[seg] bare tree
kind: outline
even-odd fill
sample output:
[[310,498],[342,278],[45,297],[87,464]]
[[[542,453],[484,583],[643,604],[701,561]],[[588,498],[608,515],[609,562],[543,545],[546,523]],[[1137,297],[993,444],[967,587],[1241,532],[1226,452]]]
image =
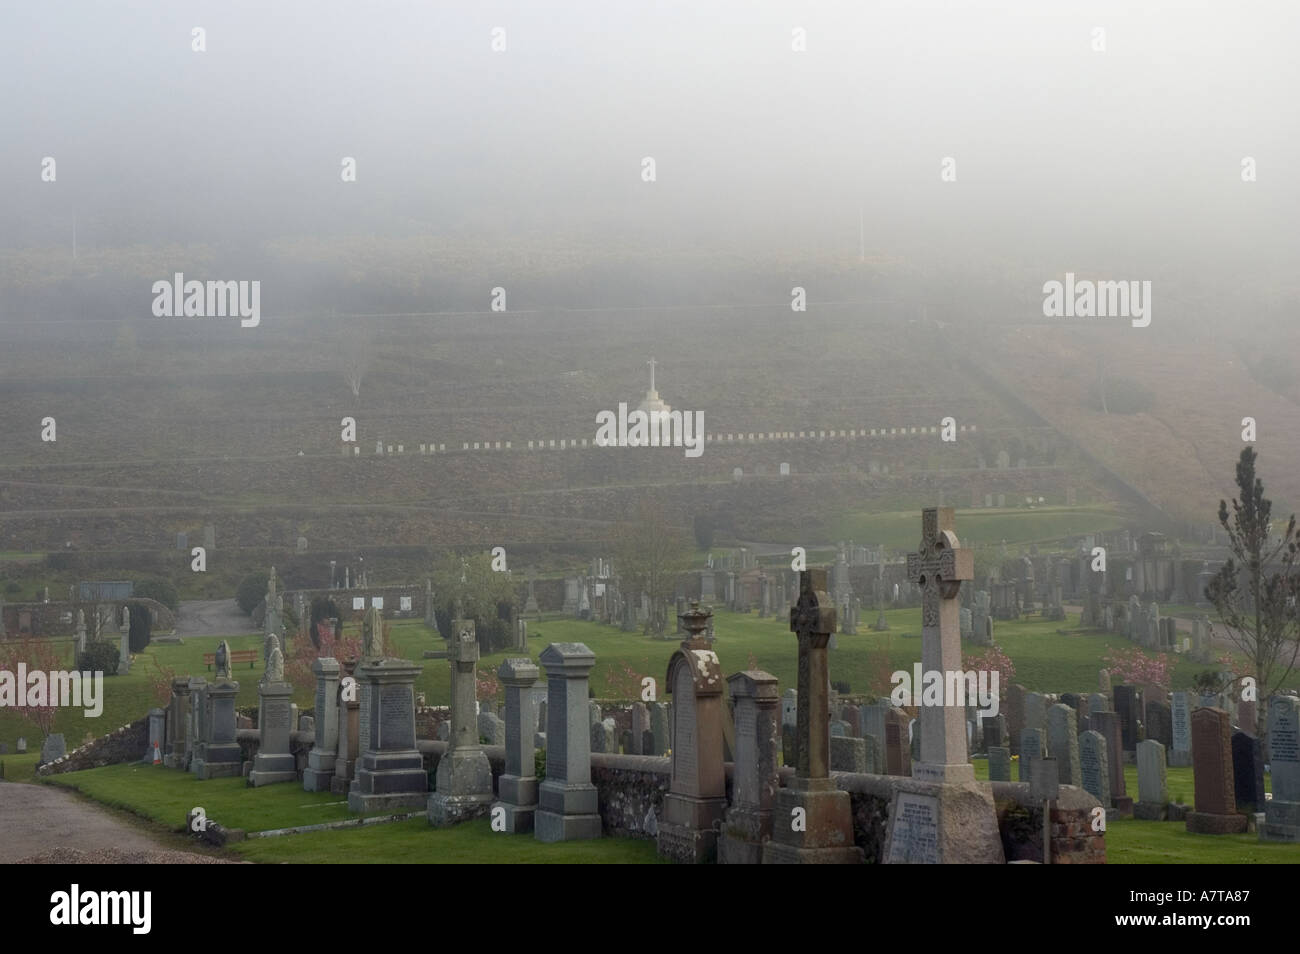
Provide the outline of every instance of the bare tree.
[[363,379],[373,359],[373,348],[369,334],[362,329],[355,329],[350,333],[345,335],[340,350],[340,357],[343,376],[353,395],[354,403],[358,401]]
[[[1241,497],[1233,500],[1231,516],[1226,502],[1221,500],[1218,517],[1229,538],[1230,558],[1206,586],[1206,597],[1214,606],[1233,645],[1249,658],[1258,691],[1258,702],[1262,702],[1290,675],[1300,654],[1300,618],[1296,610],[1297,583],[1295,563],[1299,549],[1294,513],[1280,537],[1272,536],[1271,501],[1264,497],[1264,488],[1255,471],[1256,453],[1248,446],[1242,450],[1235,474]],[[1262,739],[1267,706],[1257,705],[1256,734]]]
[[691,552],[690,536],[684,529],[671,526],[663,509],[647,501],[639,506],[629,520],[618,525],[614,538],[614,566],[619,578],[622,591],[632,599],[645,592],[650,602],[650,613],[645,629],[646,634],[661,635],[665,630],[668,618],[664,603],[672,597],[678,576],[689,568]]

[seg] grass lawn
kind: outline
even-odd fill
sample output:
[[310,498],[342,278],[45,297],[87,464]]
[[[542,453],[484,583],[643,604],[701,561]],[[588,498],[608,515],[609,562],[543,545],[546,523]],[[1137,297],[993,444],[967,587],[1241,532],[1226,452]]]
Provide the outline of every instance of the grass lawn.
[[537,841],[533,836],[493,832],[486,818],[445,829],[433,829],[425,818],[419,818],[362,829],[347,829],[250,840],[232,846],[244,859],[257,862],[310,864],[331,863],[474,864],[625,864],[668,863],[657,856],[655,841],[646,839],[608,838],[548,844]]
[[[39,742],[29,747],[29,752],[22,754],[15,754],[11,745],[9,753],[0,756],[0,762],[3,766],[3,780],[11,782],[20,782],[27,781],[33,778],[36,765],[39,760]],[[32,738],[34,734],[29,734],[28,739]]]
[[170,828],[183,827],[188,811],[201,806],[208,817],[225,826],[256,830],[307,825],[350,818],[345,798],[327,793],[304,792],[300,784],[282,784],[250,789],[243,778],[225,778],[202,781],[192,774],[135,762],[52,776],[48,783],[79,791],[101,803],[125,809]]

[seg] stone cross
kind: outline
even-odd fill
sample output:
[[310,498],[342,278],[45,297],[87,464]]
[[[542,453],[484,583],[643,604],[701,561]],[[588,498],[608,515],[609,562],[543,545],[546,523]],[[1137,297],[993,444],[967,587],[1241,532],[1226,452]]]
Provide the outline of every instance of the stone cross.
[[[974,578],[973,553],[961,547],[955,532],[954,509],[946,508],[924,508],[922,515],[922,537],[918,552],[907,556],[908,580],[920,588],[922,595],[922,666],[924,672],[938,671],[947,680],[946,673],[961,672],[959,597],[961,583]],[[920,761],[913,766],[913,777],[933,781],[973,781],[973,768],[967,760],[963,706],[921,706],[922,749]]]
[[827,649],[830,637],[836,629],[836,613],[826,592],[826,570],[801,570],[799,599],[790,610],[790,628],[798,638],[797,735],[797,775],[802,778],[829,778],[829,713]]

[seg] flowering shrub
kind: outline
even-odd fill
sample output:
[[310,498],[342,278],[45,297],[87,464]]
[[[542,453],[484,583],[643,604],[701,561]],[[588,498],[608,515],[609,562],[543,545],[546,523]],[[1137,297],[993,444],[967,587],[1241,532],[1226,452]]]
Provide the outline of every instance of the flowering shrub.
[[1109,649],[1102,659],[1112,675],[1118,678],[1120,682],[1157,690],[1161,693],[1169,691],[1171,683],[1172,660],[1168,654],[1162,653],[1150,656],[1137,647],[1129,649]]
[[977,653],[963,654],[963,670],[997,672],[999,676],[999,695],[1005,695],[1008,687],[1013,683],[1016,671],[1013,662],[996,643]]
[[[0,642],[0,669],[16,674],[20,663],[25,663],[29,673],[35,672],[52,673],[63,669],[64,665],[50,640],[25,635]],[[43,698],[29,695],[29,686],[21,685],[16,687],[16,698],[13,707],[18,715],[38,728],[45,737],[51,731],[57,710],[56,699],[52,697],[47,683]],[[38,704],[28,705],[29,700]]]
[[[285,658],[285,678],[293,687],[315,694],[316,677],[311,668],[317,658],[334,658],[340,662],[350,658],[360,659],[361,643],[359,636],[344,636],[340,625],[340,634],[336,636],[331,635],[329,625],[317,626],[316,631],[319,642],[319,648],[310,641],[301,639],[292,641]],[[385,644],[387,644],[387,626],[385,626]]]
[[495,673],[490,670],[477,670],[475,678],[476,699],[483,702],[490,702],[495,710],[496,700],[501,688],[499,681]]
[[[605,679],[608,696],[613,699],[640,700],[644,676],[636,671],[628,663],[621,663],[610,668],[606,673]],[[643,658],[643,664],[648,670],[649,666],[648,658]]]

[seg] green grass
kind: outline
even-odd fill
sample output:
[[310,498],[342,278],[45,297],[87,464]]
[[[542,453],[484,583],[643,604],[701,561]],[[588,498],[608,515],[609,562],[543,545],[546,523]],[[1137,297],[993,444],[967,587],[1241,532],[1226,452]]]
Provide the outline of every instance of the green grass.
[[334,863],[467,864],[633,864],[660,863],[654,840],[606,837],[593,840],[544,844],[530,835],[515,835],[493,831],[485,818],[446,829],[433,829],[424,817],[362,829],[347,829],[250,840],[234,844],[233,849],[246,860],[258,862],[308,864]]
[[[34,776],[36,764],[39,760],[39,741],[29,746],[29,752],[22,754],[15,754],[11,743],[10,753],[0,756],[0,762],[4,767],[3,780],[10,782],[21,782],[31,780]],[[33,735],[28,735],[29,743]]]
[[48,783],[79,791],[99,802],[127,810],[170,828],[182,828],[188,812],[202,806],[208,818],[228,827],[259,830],[308,825],[354,817],[348,810],[345,798],[327,793],[304,792],[300,784],[282,784],[250,789],[243,778],[225,778],[203,781],[188,773],[140,763],[128,763],[51,776]]

